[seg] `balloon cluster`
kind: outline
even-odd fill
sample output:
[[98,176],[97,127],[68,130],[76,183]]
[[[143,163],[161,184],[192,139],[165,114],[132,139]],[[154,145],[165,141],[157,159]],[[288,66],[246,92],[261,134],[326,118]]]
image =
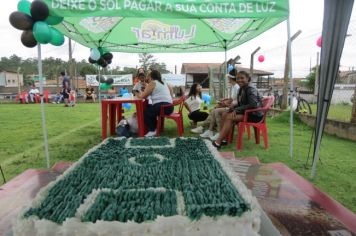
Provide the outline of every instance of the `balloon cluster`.
[[10,24],[15,28],[23,31],[21,37],[21,41],[24,46],[31,48],[35,47],[38,43],[45,44],[49,43],[55,46],[61,46],[64,42],[64,36],[61,32],[54,28],[49,25],[57,25],[63,21],[63,17],[59,17],[51,15],[49,15],[49,9],[47,5],[43,1],[37,0],[33,1],[32,3],[27,0],[20,0],[17,6],[18,11],[13,12],[9,17]]
[[228,72],[229,72],[234,69],[234,66],[230,64],[228,64]]
[[112,63],[113,55],[113,54],[109,52],[105,52],[103,48],[99,47],[100,48],[95,48],[91,49],[90,56],[88,60],[91,64],[95,64],[95,63],[104,68],[108,66],[108,65]]
[[103,76],[96,76],[96,80],[100,83],[100,87],[99,85],[100,90],[109,90],[114,81],[113,78],[106,78]]
[[211,98],[212,97],[208,94],[203,93],[202,95],[202,99],[206,105],[206,106],[210,106]]

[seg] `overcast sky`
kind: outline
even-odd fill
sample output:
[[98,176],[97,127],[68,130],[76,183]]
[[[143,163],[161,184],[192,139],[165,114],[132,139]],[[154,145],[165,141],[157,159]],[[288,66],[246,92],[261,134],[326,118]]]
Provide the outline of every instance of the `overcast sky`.
[[[310,65],[314,66],[316,62],[316,55],[319,49],[316,45],[317,38],[321,35],[323,12],[323,0],[290,0],[291,20],[291,26],[292,34],[301,29],[302,33],[293,44],[293,77],[299,77],[307,75],[309,72]],[[243,66],[249,67],[251,52],[260,45],[261,49],[257,56],[261,54],[265,56],[265,61],[260,63],[255,60],[255,68],[262,69],[274,72],[277,78],[283,75],[287,35],[286,24],[285,22],[278,25],[256,38],[240,46],[228,51],[228,58],[234,57],[240,55]],[[23,46],[20,40],[21,31],[14,29],[9,23],[8,18],[11,13],[17,10],[17,1],[8,1],[0,8],[0,57],[9,56],[15,54],[24,58],[37,56],[37,52],[36,48],[30,49]],[[173,71],[176,64],[179,72],[182,63],[223,62],[224,58],[224,52],[219,53],[186,53],[154,54],[158,61],[165,62],[170,70]],[[343,70],[353,67],[356,69],[356,14],[354,9],[352,16],[349,31],[352,35],[346,39],[344,51],[341,63]],[[66,39],[66,44],[60,47],[54,47],[46,44],[42,48],[43,53],[41,57],[57,57],[68,60],[68,44]],[[138,54],[120,53],[115,52],[113,64],[121,67],[126,66],[135,67],[138,63]],[[89,55],[89,49],[75,43],[73,57],[78,60],[87,59]]]

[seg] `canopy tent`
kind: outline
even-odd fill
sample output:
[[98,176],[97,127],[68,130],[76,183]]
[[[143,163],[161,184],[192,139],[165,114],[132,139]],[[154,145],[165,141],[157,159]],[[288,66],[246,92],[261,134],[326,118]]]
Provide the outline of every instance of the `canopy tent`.
[[343,0],[339,1],[331,0],[324,0],[324,17],[322,37],[323,41],[322,42],[320,69],[319,87],[317,105],[314,147],[311,177],[314,178],[316,174],[316,168],[319,158],[320,146],[324,128],[330,105],[335,83],[339,72],[340,61],[352,11],[354,0]]
[[[68,37],[88,48],[102,48],[109,51],[140,53],[191,52],[205,52],[224,51],[226,60],[226,51],[250,40],[283,21],[287,20],[289,16],[289,0],[216,0],[212,1],[196,0],[81,0],[42,0],[48,5],[51,15],[65,18],[60,24],[55,26],[60,31]],[[49,158],[43,101],[41,101],[42,119],[47,166],[49,168]],[[41,59],[41,47],[38,43],[39,71],[39,76],[42,77]],[[40,90],[42,94],[42,80],[40,80]],[[291,33],[288,29],[288,39]]]
[[164,0],[73,0],[44,0],[50,8],[51,14],[64,17],[64,21],[56,27],[68,37],[89,48],[103,47],[111,51],[142,53],[146,52],[153,53],[176,52],[202,52],[225,51],[235,47],[255,37],[288,18],[289,12],[289,0],[277,0],[273,1],[259,0],[220,0],[216,1]]

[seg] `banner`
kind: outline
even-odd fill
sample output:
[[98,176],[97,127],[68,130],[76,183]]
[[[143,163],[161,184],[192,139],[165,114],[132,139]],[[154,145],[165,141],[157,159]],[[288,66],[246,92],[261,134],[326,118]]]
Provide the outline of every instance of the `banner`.
[[288,0],[231,0],[209,1],[173,0],[87,0],[45,0],[50,9],[55,15],[69,17],[88,17],[107,16],[136,17],[149,18],[153,16],[160,18],[206,18],[236,18],[236,16],[243,18],[249,17],[253,18],[278,17],[284,17],[288,16],[289,8]]
[[[112,78],[114,81],[112,85],[113,86],[129,86],[133,85],[132,74],[128,74],[124,75],[102,75],[104,78],[109,79],[107,78]],[[86,84],[92,86],[96,87],[99,86],[99,82],[96,79],[97,75],[86,75]]]
[[162,77],[163,81],[174,87],[185,86],[186,84],[186,75],[184,74],[162,74]]

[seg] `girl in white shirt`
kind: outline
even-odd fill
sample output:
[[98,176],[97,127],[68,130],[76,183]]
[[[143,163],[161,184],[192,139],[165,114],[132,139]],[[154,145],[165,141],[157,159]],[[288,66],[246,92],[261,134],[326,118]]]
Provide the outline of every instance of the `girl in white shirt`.
[[187,109],[190,113],[188,115],[189,119],[193,121],[193,125],[196,126],[198,122],[205,121],[209,115],[207,112],[201,112],[200,109],[202,103],[203,103],[202,99],[201,90],[202,88],[200,84],[194,83],[196,84],[193,84],[188,95],[187,99],[186,99],[184,104]]

